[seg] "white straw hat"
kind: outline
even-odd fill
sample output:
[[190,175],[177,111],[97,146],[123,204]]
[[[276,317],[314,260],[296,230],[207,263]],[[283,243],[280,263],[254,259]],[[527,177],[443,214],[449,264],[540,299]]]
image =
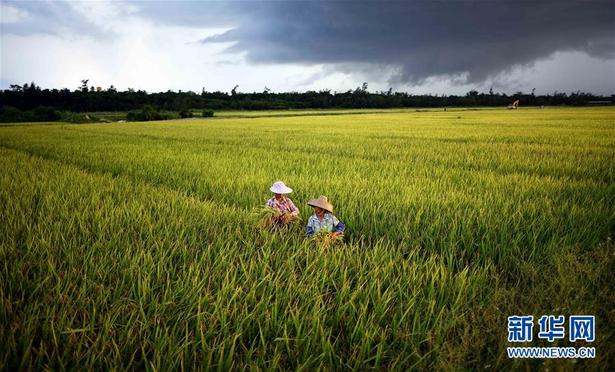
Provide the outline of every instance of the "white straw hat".
[[270,187],[270,191],[277,194],[286,194],[291,193],[294,191],[292,189],[288,187],[281,181],[277,181]]

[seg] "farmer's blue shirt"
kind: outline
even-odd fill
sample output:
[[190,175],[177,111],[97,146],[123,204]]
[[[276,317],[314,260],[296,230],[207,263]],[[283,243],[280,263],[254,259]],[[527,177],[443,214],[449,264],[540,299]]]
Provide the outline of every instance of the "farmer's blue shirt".
[[307,225],[306,230],[307,235],[310,236],[318,233],[322,231],[331,232],[344,232],[346,226],[334,216],[330,213],[325,213],[322,222],[315,214],[309,217]]

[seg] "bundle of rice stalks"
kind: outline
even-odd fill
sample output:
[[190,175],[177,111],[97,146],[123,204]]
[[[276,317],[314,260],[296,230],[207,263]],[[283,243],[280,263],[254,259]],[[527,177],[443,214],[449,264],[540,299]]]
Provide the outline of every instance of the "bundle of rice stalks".
[[327,249],[335,245],[341,244],[344,237],[335,235],[330,232],[322,231],[314,235],[310,238],[316,245],[324,249]]
[[261,230],[294,230],[300,227],[302,221],[300,217],[291,215],[287,213],[282,213],[272,208],[266,207],[256,208],[253,213],[256,227]]
[[280,218],[281,214],[280,212],[274,209],[267,207],[261,207],[255,209],[252,213],[253,218],[255,222],[256,227],[262,229],[267,229],[272,227],[276,220]]

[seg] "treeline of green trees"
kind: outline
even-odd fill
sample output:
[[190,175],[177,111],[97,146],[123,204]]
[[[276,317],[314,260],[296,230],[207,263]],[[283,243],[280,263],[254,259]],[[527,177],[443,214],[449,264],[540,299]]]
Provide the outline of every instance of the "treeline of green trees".
[[46,107],[40,106],[33,109],[23,111],[11,106],[0,106],[0,122],[30,122],[53,121],[61,120],[65,115],[52,107]]
[[[30,110],[21,110],[11,106],[0,106],[0,123],[35,122],[48,122],[59,121],[73,123],[107,122],[123,120],[134,121],[141,121],[164,120],[182,118],[189,118],[194,116],[193,110],[183,110],[178,112],[168,111],[161,111],[150,105],[145,105],[141,109],[128,111],[127,113],[121,112],[98,112],[94,114],[90,113],[80,113],[68,111],[60,111],[48,106],[40,106]],[[211,110],[205,109],[199,113],[201,117],[213,117],[215,113]]]
[[175,91],[155,93],[130,89],[120,92],[112,86],[106,89],[98,87],[88,86],[88,80],[83,80],[81,87],[75,90],[63,89],[42,89],[34,83],[19,85],[11,85],[9,89],[0,91],[0,108],[10,107],[23,111],[30,111],[36,109],[75,112],[120,111],[142,110],[144,106],[149,106],[159,111],[172,111],[185,114],[194,109],[225,110],[319,109],[336,108],[381,108],[505,106],[518,99],[521,106],[562,105],[586,105],[597,101],[606,102],[615,102],[615,95],[601,96],[583,92],[535,95],[533,91],[529,93],[518,92],[512,95],[490,91],[486,93],[471,91],[464,95],[414,95],[409,93],[388,91],[370,92],[366,82],[356,89],[343,92],[319,91],[275,93],[266,88],[260,93],[239,93],[236,86],[229,92],[208,92],[203,89],[202,93]]
[[[132,110],[128,112],[126,116],[126,120],[131,121],[144,121],[163,120],[179,118],[190,118],[194,116],[193,112],[191,110],[187,109],[180,110],[178,113],[167,111],[160,111],[150,105],[144,105],[141,109],[137,110]],[[215,113],[211,110],[205,109],[201,113],[201,117],[213,117]]]

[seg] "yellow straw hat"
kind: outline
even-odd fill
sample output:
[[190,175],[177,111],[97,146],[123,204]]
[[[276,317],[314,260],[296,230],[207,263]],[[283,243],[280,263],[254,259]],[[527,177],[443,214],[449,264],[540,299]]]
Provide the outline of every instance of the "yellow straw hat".
[[327,197],[321,195],[319,198],[310,200],[307,204],[313,207],[318,207],[323,209],[331,213],[333,213],[333,205],[329,202]]

